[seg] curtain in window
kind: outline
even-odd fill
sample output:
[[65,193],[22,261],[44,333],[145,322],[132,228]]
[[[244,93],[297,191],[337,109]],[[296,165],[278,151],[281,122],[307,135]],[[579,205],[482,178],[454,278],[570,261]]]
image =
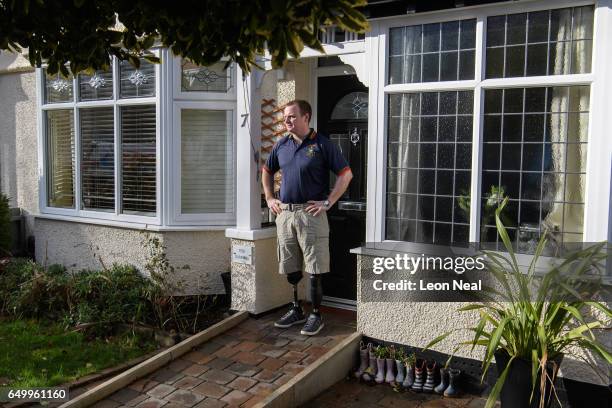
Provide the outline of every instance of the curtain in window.
[[233,213],[234,192],[233,133],[231,123],[232,115],[231,111],[188,109],[183,109],[181,113],[181,213],[186,214],[225,213]]
[[75,165],[74,161],[75,145],[74,123],[72,110],[52,110],[46,112],[47,152],[47,164],[48,184],[47,188],[48,196],[48,205],[51,207],[70,208],[74,208],[74,173]]

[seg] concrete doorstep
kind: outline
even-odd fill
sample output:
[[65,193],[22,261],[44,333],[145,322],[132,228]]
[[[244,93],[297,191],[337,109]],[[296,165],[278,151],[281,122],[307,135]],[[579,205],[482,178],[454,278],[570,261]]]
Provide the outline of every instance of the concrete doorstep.
[[354,332],[314,362],[288,382],[272,393],[262,401],[255,405],[254,408],[292,408],[300,406],[318,395],[325,390],[344,378],[353,367],[361,338],[361,333]]
[[119,390],[127,386],[134,381],[147,375],[190,351],[191,349],[232,328],[248,318],[248,312],[243,311],[237,313],[167,349],[141,363],[67,402],[61,405],[60,408],[78,408],[87,407],[101,400]]

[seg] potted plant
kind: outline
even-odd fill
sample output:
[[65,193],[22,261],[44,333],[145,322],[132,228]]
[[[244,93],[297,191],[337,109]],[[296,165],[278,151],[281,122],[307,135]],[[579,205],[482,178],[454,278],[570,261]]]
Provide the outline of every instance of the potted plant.
[[406,368],[406,374],[403,381],[402,386],[405,388],[409,388],[413,385],[414,381],[414,372],[416,361],[416,356],[413,352],[404,358],[404,364]]
[[401,385],[405,379],[404,360],[406,358],[406,354],[404,348],[400,348],[395,351],[394,357],[397,373],[395,380],[396,384]]
[[379,384],[385,381],[385,363],[386,359],[389,355],[389,351],[388,348],[380,344],[375,350],[375,354],[377,358],[377,374],[375,380],[375,382]]
[[[550,404],[554,388],[553,384],[564,352],[570,346],[588,350],[612,364],[612,356],[596,338],[593,332],[606,328],[605,323],[592,317],[587,321],[583,312],[589,308],[595,309],[610,320],[612,313],[603,303],[585,299],[584,293],[598,283],[591,273],[600,270],[600,263],[606,257],[601,251],[605,242],[569,254],[550,266],[544,274],[535,269],[547,243],[546,234],[542,235],[529,266],[521,269],[500,215],[507,202],[507,197],[495,211],[495,219],[498,233],[507,251],[506,256],[496,252],[484,251],[486,269],[491,273],[497,288],[487,288],[482,301],[462,307],[459,311],[478,311],[480,317],[474,327],[465,328],[472,333],[471,340],[461,343],[454,349],[453,354],[461,348],[481,346],[485,348],[482,381],[495,357],[499,376],[491,391],[485,407],[491,408],[500,394],[503,408],[522,407],[544,407]],[[433,346],[448,336],[453,331],[442,334],[430,342],[425,348]]]

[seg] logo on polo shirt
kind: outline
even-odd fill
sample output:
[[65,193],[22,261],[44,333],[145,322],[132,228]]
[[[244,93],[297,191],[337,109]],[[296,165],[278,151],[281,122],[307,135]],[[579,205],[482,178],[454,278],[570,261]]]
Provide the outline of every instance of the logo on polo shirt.
[[311,158],[315,157],[318,150],[316,145],[313,144],[313,145],[308,146],[306,153],[307,157]]

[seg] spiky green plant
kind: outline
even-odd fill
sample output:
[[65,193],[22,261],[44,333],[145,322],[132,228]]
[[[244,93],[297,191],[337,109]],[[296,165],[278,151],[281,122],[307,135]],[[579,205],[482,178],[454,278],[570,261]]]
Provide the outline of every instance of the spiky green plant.
[[[503,350],[509,354],[509,361],[494,385],[486,403],[486,408],[492,407],[500,393],[513,361],[518,358],[531,362],[532,389],[531,398],[533,398],[537,379],[540,379],[540,408],[545,405],[545,390],[548,382],[554,391],[553,380],[546,372],[547,364],[572,346],[591,351],[612,365],[612,355],[597,339],[594,332],[609,329],[612,312],[602,303],[586,299],[584,295],[597,286],[597,279],[593,279],[593,272],[601,272],[601,262],[606,258],[602,250],[606,243],[600,243],[574,252],[561,259],[543,274],[536,271],[536,265],[547,243],[546,234],[542,236],[527,270],[522,269],[518,262],[509,237],[500,216],[507,201],[507,197],[494,213],[498,232],[508,254],[485,251],[485,265],[500,289],[487,288],[483,301],[460,308],[459,312],[478,311],[480,316],[475,326],[462,329],[470,331],[473,335],[472,339],[458,344],[452,354],[463,348],[480,346],[485,348],[482,381],[486,374],[497,350]],[[603,314],[605,321],[592,317],[586,319],[583,313],[588,309],[597,310]],[[443,334],[431,341],[425,348],[430,348],[450,335],[452,331]]]
[[406,352],[404,348],[402,347],[401,347],[397,349],[395,355],[395,360],[402,361],[402,362],[405,360],[406,356]]

